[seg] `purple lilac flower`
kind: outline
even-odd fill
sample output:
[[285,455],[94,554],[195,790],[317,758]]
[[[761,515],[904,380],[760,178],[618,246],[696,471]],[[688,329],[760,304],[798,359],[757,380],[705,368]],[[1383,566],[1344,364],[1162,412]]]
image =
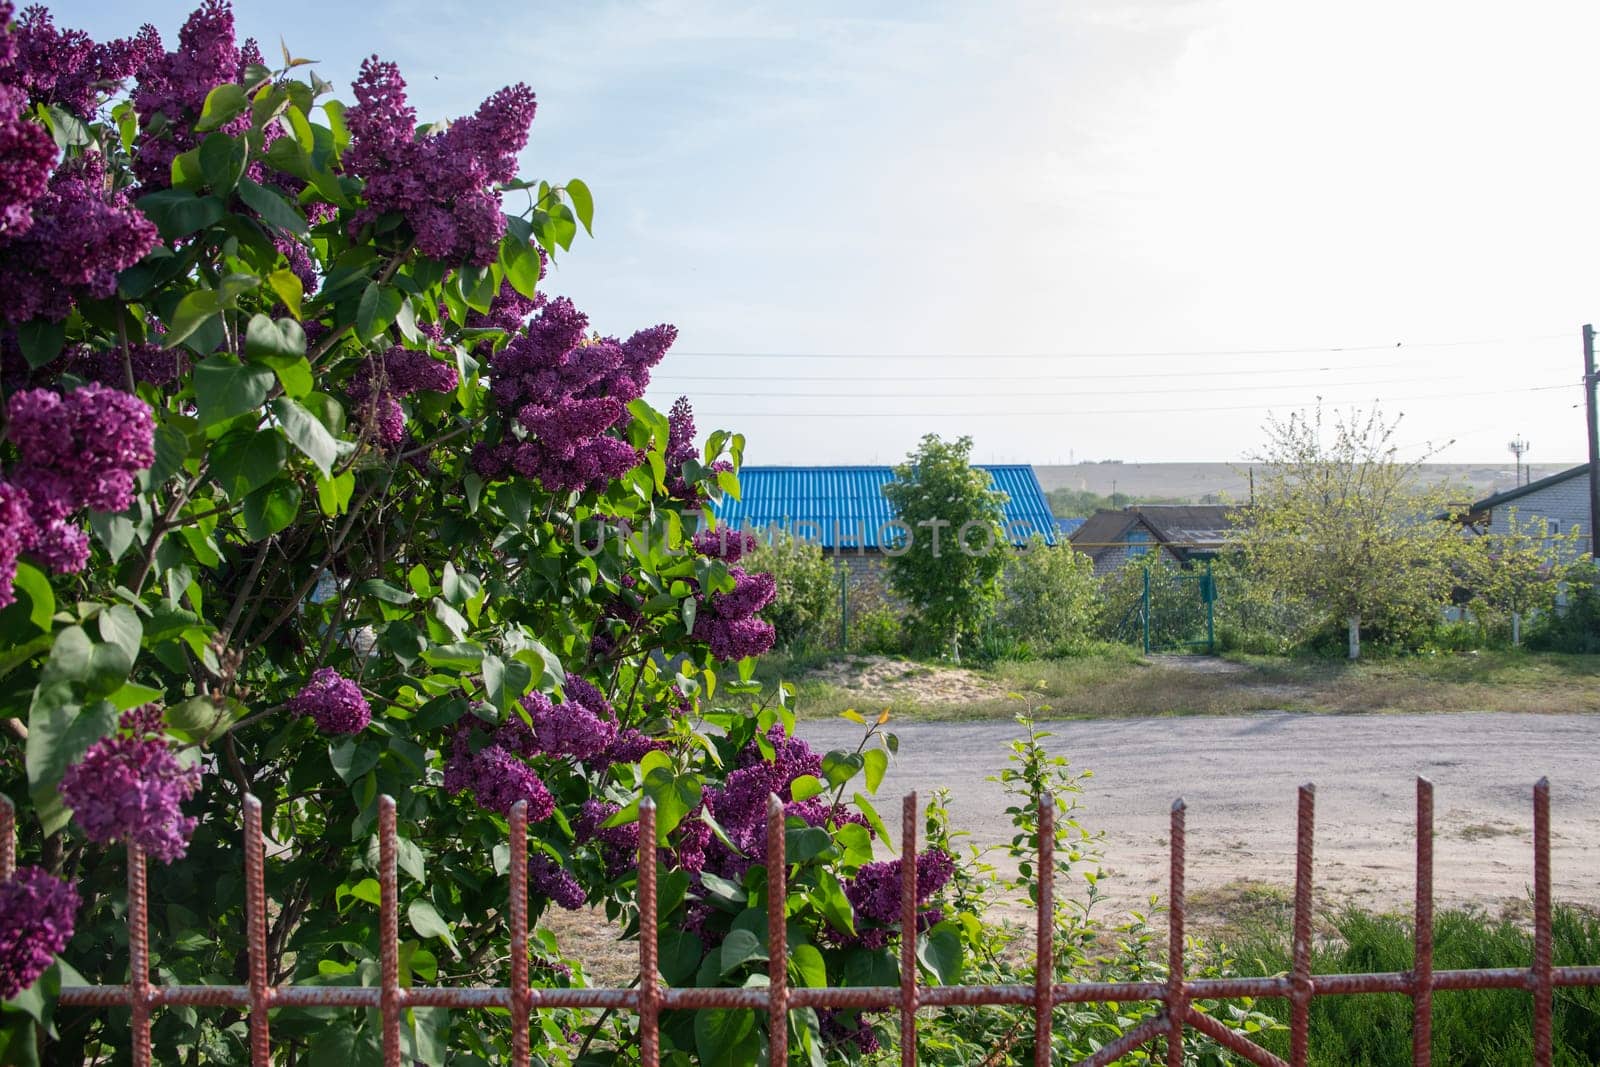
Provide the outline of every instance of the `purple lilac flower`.
[[[742,748],[723,784],[706,789],[704,802],[734,847],[734,851],[715,839],[704,844],[706,868],[722,876],[737,879],[765,857],[767,797],[773,794],[792,805],[791,782],[801,775],[821,775],[822,760],[803,739],[786,735],[781,725],[775,725],[764,735],[774,754],[769,761],[755,740]],[[823,809],[821,825],[827,821],[827,809]]]
[[572,824],[576,840],[580,843],[593,844],[599,853],[609,877],[615,878],[636,862],[638,847],[638,823],[632,822],[608,828],[602,825],[620,810],[620,806],[607,801],[592,798],[584,802]]
[[34,102],[61,105],[85,118],[91,116],[101,102],[160,52],[159,38],[147,24],[136,37],[99,45],[80,30],[58,30],[48,9],[38,5],[27,8],[12,30],[15,65],[6,77],[25,90]]
[[27,118],[28,97],[24,89],[15,84],[22,72],[15,69],[20,49],[21,36],[12,20],[14,9],[10,0],[0,0],[0,239],[15,237],[25,232],[33,224],[33,203],[45,193],[56,156],[55,144],[48,130]]
[[[129,345],[127,362],[136,383],[145,383],[159,387],[170,386],[187,372],[191,361],[183,349],[166,349],[155,343],[141,343]],[[127,376],[121,348],[93,349],[85,345],[71,347],[66,354],[66,364],[76,376],[114,389],[125,390]]]
[[492,742],[474,751],[473,743],[475,731],[469,726],[461,726],[454,735],[451,754],[445,766],[444,787],[452,796],[470,790],[481,807],[507,816],[518,801],[528,801],[528,819],[539,823],[554,813],[554,798],[537,774],[513,752]]
[[700,532],[693,537],[692,544],[695,551],[701,555],[722,560],[730,564],[737,562],[750,552],[754,551],[758,544],[758,537],[751,531],[738,529],[724,525]]
[[28,498],[25,492],[7,482],[0,481],[0,608],[8,606],[15,601],[14,582],[18,558],[25,546],[26,537],[32,533],[33,523],[28,511]]
[[[854,878],[843,887],[859,919],[865,919],[882,927],[899,929],[902,898],[901,890],[902,860],[869,863],[861,867]],[[923,905],[947,884],[954,871],[954,860],[944,849],[933,847],[919,855],[917,867],[917,903]]]
[[[467,317],[465,326],[470,329],[498,329],[506,332],[508,339],[521,331],[528,318],[544,304],[546,299],[543,293],[538,293],[531,299],[524,296],[507,281],[503,281],[500,290],[491,303],[489,311],[483,314],[473,311]],[[474,347],[474,353],[485,357],[491,353],[494,343],[486,338]],[[540,249],[539,254],[542,267],[546,260],[545,253]]]
[[[241,54],[235,43],[234,22],[231,6],[223,0],[203,0],[202,6],[192,13],[180,31],[177,51],[152,54],[161,47],[158,37],[143,46],[152,53],[140,71],[132,102],[141,124],[141,144],[133,167],[142,184],[153,190],[170,186],[172,159],[197,145],[200,138],[191,130],[211,89],[239,78],[242,70]],[[234,124],[249,125],[248,113],[223,130],[235,133]],[[158,114],[166,120],[158,123]]]
[[565,683],[563,703],[556,704],[545,694],[536,691],[522,698],[521,705],[530,717],[539,748],[548,755],[587,759],[600,755],[616,740],[618,729],[614,710],[594,686],[581,678],[569,677]]
[[625,341],[608,338],[586,341],[588,319],[563,297],[547,301],[527,327],[490,359],[491,393],[498,409],[514,419],[525,436],[484,443],[475,450],[471,465],[485,478],[503,478],[512,473],[538,481],[550,490],[581,490],[598,487],[637,465],[640,455],[629,443],[609,433],[627,424],[627,404],[643,395],[652,367],[657,364],[676,333],[671,326],[661,326],[637,333]]
[[436,359],[426,352],[392,347],[385,352],[370,356],[357,368],[349,389],[378,441],[385,445],[395,445],[405,438],[405,414],[397,399],[419,391],[448,392],[456,388],[459,374],[454,366]]
[[78,298],[106,299],[115,294],[117,273],[139,261],[157,242],[157,228],[129,202],[125,192],[109,190],[99,157],[90,155],[58,168],[43,195],[30,202],[31,225],[0,237],[0,318],[16,323],[38,318],[62,321]]
[[496,257],[506,224],[493,185],[515,178],[516,155],[524,147],[535,110],[534,93],[521,83],[501,90],[483,103],[475,114],[457,121],[441,132],[415,135],[416,117],[406,98],[405,83],[396,66],[373,56],[364,61],[353,89],[358,102],[346,114],[352,142],[343,160],[346,171],[365,180],[366,208],[351,223],[356,229],[387,213],[401,214],[412,231],[419,252],[436,259],[487,267]]
[[289,710],[296,715],[313,717],[319,731],[328,734],[352,734],[361,732],[371,721],[371,708],[356,683],[344,677],[332,668],[323,667],[315,671],[306,685],[288,703]]
[[83,507],[112,512],[125,510],[132,502],[135,475],[154,461],[154,425],[149,406],[133,395],[93,382],[65,395],[39,388],[16,393],[9,401],[7,435],[19,450],[20,463],[12,479],[29,490],[35,505],[52,518],[61,518]]
[[566,870],[544,852],[535,852],[530,856],[528,865],[530,884],[534,891],[548,898],[562,908],[568,910],[578,910],[585,904],[586,896],[583,888],[572,874]]
[[122,729],[134,731],[130,736],[113,736],[93,743],[81,760],[69,767],[58,788],[62,799],[88,838],[102,844],[122,840],[141,847],[160,862],[169,863],[184,856],[197,819],[183,815],[179,805],[199,788],[201,768],[182,765],[161,735],[152,736],[159,721],[157,709],[123,713]]
[[820,1009],[818,1013],[821,1035],[827,1046],[853,1045],[861,1054],[870,1054],[880,1051],[882,1046],[868,1019],[869,1013],[830,1009]]
[[[686,463],[700,460],[700,454],[694,443],[696,429],[691,405],[687,397],[680,396],[669,410],[669,440],[665,458],[667,472],[666,487],[671,496],[686,503],[697,505],[706,502],[707,494],[700,486],[690,484],[682,474]],[[733,470],[732,465],[723,459],[712,464],[709,470],[714,474]]]
[[0,1000],[10,999],[31,986],[50,965],[72,936],[80,900],[75,888],[38,867],[18,868],[9,879],[0,883]]
[[730,567],[729,572],[736,582],[733,590],[701,597],[693,631],[694,638],[708,643],[715,658],[732,661],[766,653],[775,641],[775,628],[756,614],[770,603],[777,592],[773,575],[762,573],[750,574],[737,567]]

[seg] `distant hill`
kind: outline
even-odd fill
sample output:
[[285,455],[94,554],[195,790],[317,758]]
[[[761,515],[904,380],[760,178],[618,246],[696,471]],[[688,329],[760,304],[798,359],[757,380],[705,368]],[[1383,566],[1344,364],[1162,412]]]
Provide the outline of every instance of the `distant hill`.
[[[1044,491],[1067,488],[1109,495],[1114,492],[1142,498],[1160,497],[1199,503],[1206,497],[1224,497],[1237,501],[1247,500],[1249,493],[1248,465],[1220,463],[1143,463],[1097,462],[1034,467]],[[1475,499],[1515,486],[1515,470],[1510,464],[1427,464],[1422,468],[1423,476],[1432,481],[1446,481],[1464,488],[1463,498]],[[1570,468],[1570,464],[1551,465],[1534,464],[1530,476],[1535,479]]]

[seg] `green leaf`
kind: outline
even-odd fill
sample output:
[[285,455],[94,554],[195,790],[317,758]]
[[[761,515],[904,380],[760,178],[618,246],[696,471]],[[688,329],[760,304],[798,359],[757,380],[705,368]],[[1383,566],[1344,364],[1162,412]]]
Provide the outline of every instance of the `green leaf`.
[[888,830],[878,812],[864,795],[858,792],[853,795],[853,802],[867,820],[879,840],[888,848],[890,840]]
[[56,603],[48,577],[35,566],[25,561],[19,561],[16,565],[16,570],[13,580],[13,587],[27,594],[31,602],[29,620],[39,629],[48,632],[51,628]]
[[861,771],[866,763],[861,753],[848,753],[842,750],[832,750],[824,756],[822,765],[823,775],[830,786],[837,787],[843,785]]
[[572,202],[573,209],[586,232],[592,237],[592,226],[594,207],[592,193],[584,182],[578,179],[571,179],[565,184],[566,191]]
[[764,945],[755,933],[747,929],[732,929],[722,944],[720,954],[720,973],[724,976],[750,961],[764,961],[768,959],[768,954]]
[[500,261],[507,281],[522,295],[530,299],[534,299],[541,274],[541,266],[538,254],[527,242],[519,240],[508,232],[500,244]]
[[132,545],[135,538],[136,528],[131,518],[127,514],[98,512],[91,511],[89,515],[89,524],[96,536],[106,548],[113,562],[119,561]]
[[302,318],[302,307],[304,295],[304,289],[302,281],[291,269],[281,268],[270,273],[266,278],[269,286],[282,302],[291,315],[298,320]]
[[383,332],[393,323],[404,298],[398,289],[373,281],[367,286],[358,306],[356,325],[358,339],[370,340]]
[[256,429],[240,428],[226,434],[212,446],[209,471],[212,478],[230,500],[239,501],[274,478],[282,471],[287,459],[287,448],[283,433],[274,428]]
[[226,204],[215,195],[199,196],[186,189],[167,189],[140,197],[134,205],[157,226],[163,241],[173,241],[219,222],[226,215]]
[[742,1009],[703,1009],[695,1013],[694,1032],[700,1067],[748,1067],[758,1061],[761,1042],[755,1026],[754,1012]]
[[298,512],[303,491],[295,481],[279,479],[251,493],[244,500],[243,516],[247,534],[251,540],[260,541],[280,531],[292,523]]
[[197,153],[197,158],[202,176],[207,186],[215,193],[225,196],[232,191],[239,182],[246,169],[248,154],[246,146],[242,141],[222,133],[213,133],[205,139]]
[[241,364],[231,356],[219,354],[207,358],[195,366],[193,376],[199,420],[202,428],[222,422],[260,407],[271,390],[276,375],[269,367]]
[[953,985],[959,981],[964,961],[960,934],[954,922],[942,922],[917,939],[917,958],[922,967],[938,978],[940,985]]
[[855,934],[853,909],[836,876],[824,867],[816,872],[817,885],[812,895],[812,902],[838,932],[851,935]]
[[370,579],[357,585],[355,591],[358,596],[371,596],[390,604],[401,605],[410,604],[416,597],[410,592],[396,587],[379,579]]
[[802,801],[820,794],[827,788],[816,776],[804,774],[796,777],[790,784],[791,794],[794,801]]
[[353,783],[377,766],[381,753],[379,745],[374,741],[358,742],[354,739],[347,739],[329,747],[330,762],[339,778],[347,784]]
[[309,228],[306,219],[278,193],[253,181],[245,176],[239,182],[239,194],[244,203],[254,210],[272,227],[294,234],[306,234]]
[[168,330],[163,339],[163,347],[170,349],[186,340],[222,310],[222,301],[218,293],[212,290],[195,290],[184,296],[178,304],[168,324]]
[[241,84],[225,83],[214,88],[208,93],[201,110],[201,115],[193,128],[198,132],[218,129],[249,108],[250,100]]
[[886,751],[880,748],[874,748],[863,753],[866,786],[869,793],[876,794],[885,774],[888,764],[888,755]]
[[264,314],[253,314],[246,325],[245,354],[247,359],[275,366],[303,360],[307,350],[306,336],[300,324],[292,319],[274,320]]
[[285,395],[274,400],[272,408],[290,442],[313,462],[324,477],[332,477],[332,467],[338,456],[337,442],[322,422],[297,401]]
[[427,938],[437,937],[444,939],[454,950],[456,942],[451,931],[434,906],[426,900],[420,898],[412,901],[407,910],[408,920],[412,928],[420,937]]
[[827,830],[821,827],[808,826],[800,829],[791,829],[786,831],[785,852],[786,861],[791,864],[800,864],[824,854],[833,848],[833,841]]
[[205,742],[221,734],[232,722],[234,717],[227,708],[220,708],[204,696],[196,696],[167,708],[164,717],[170,727],[196,741]]
[[114,604],[101,613],[98,619],[102,640],[121,649],[130,664],[137,658],[143,635],[143,625],[137,613],[125,604]]
[[64,346],[66,327],[65,321],[57,323],[35,317],[15,327],[20,348],[30,368],[38,368],[54,360]]
[[317,473],[315,477],[319,510],[325,515],[336,516],[345,512],[352,497],[355,481],[354,471],[346,471],[331,478],[326,478]]
[[680,927],[672,926],[662,931],[659,943],[659,969],[664,980],[670,986],[680,986],[689,982],[697,970],[704,951],[702,944],[694,934]]
[[797,985],[806,988],[824,988],[827,984],[827,975],[824,959],[819,950],[809,943],[802,942],[789,947],[789,966]]
[[[70,701],[71,685],[52,675],[52,671],[88,674],[94,650],[81,628],[72,627],[62,631],[41,678],[28,719],[29,734],[25,750],[25,765],[36,812],[45,834],[52,834],[64,827],[71,817],[59,798],[57,784],[68,766],[81,757],[92,743],[110,734],[117,727],[116,707],[102,700],[85,709]],[[58,658],[65,640],[71,647],[64,652],[69,664]],[[57,699],[65,689],[67,700]]]

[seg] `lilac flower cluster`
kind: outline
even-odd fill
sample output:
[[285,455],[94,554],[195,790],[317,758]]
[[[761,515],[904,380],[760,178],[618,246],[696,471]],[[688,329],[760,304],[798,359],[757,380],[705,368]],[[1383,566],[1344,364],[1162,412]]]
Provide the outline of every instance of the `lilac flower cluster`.
[[723,525],[697,533],[692,540],[692,546],[697,553],[706,557],[720,559],[729,564],[736,563],[758,546],[758,538],[753,532]]
[[48,9],[38,5],[27,8],[12,29],[16,59],[12,77],[34,102],[61,106],[89,118],[125,79],[142,71],[161,52],[160,40],[153,27],[145,25],[136,37],[98,44],[81,30],[58,30]]
[[530,887],[566,910],[578,910],[584,905],[586,898],[585,891],[575,877],[544,852],[535,852],[529,857],[528,868]]
[[345,116],[353,139],[343,161],[346,171],[364,179],[367,208],[351,221],[357,228],[390,211],[403,216],[421,253],[446,262],[486,266],[495,261],[506,224],[493,185],[514,179],[517,153],[524,147],[536,107],[533,91],[521,83],[501,90],[484,102],[474,115],[458,120],[441,132],[416,135],[416,114],[406,100],[405,83],[396,66],[373,56],[364,61],[353,87],[357,102]]
[[371,721],[371,707],[355,682],[342,676],[332,668],[323,667],[315,671],[308,682],[288,703],[288,708],[294,715],[313,717],[319,731],[326,734],[342,735],[360,733]]
[[769,761],[758,743],[753,741],[741,750],[723,783],[705,790],[704,802],[736,850],[731,852],[721,841],[711,840],[704,845],[705,870],[736,880],[765,857],[767,797],[774,793],[785,802],[785,813],[798,816],[811,825],[825,825],[831,817],[835,822],[862,821],[826,804],[797,803],[792,800],[791,783],[802,775],[821,776],[822,760],[803,739],[786,735],[781,725],[775,725],[764,735],[774,754]]
[[[538,293],[531,299],[522,295],[507,281],[503,281],[500,290],[491,303],[488,313],[470,312],[464,326],[469,329],[496,329],[504,331],[509,338],[517,335],[533,313],[543,306],[546,299],[544,293]],[[472,349],[477,355],[486,356],[492,352],[492,340],[484,339]],[[539,253],[542,264],[546,259],[542,249]]]
[[[854,878],[843,887],[857,918],[857,939],[868,947],[877,948],[886,944],[890,934],[900,928],[902,901],[902,860],[869,863],[861,867]],[[933,847],[920,854],[917,863],[916,895],[919,908],[947,884],[954,871],[954,860],[943,848]],[[918,928],[924,929],[942,920],[942,912],[935,908],[919,911]]]
[[531,719],[533,731],[539,751],[551,756],[591,759],[602,754],[618,739],[618,727],[615,711],[596,687],[582,678],[568,677],[565,683],[563,703],[556,704],[544,693],[536,691],[522,697],[521,705]]
[[[669,410],[669,440],[665,460],[667,471],[666,487],[671,496],[685,503],[697,506],[706,502],[707,494],[700,485],[692,484],[684,477],[684,464],[701,459],[695,444],[696,428],[691,405],[686,397],[680,396]],[[718,460],[708,468],[714,474],[733,470],[732,465],[724,460]]]
[[596,848],[604,864],[609,877],[615,878],[635,862],[638,848],[638,827],[636,821],[606,828],[603,824],[620,810],[620,806],[605,800],[591,798],[583,803],[576,818],[572,822],[575,838],[581,844],[591,844]]
[[772,647],[776,636],[773,625],[760,618],[758,613],[773,601],[776,591],[775,579],[771,574],[761,573],[750,574],[738,567],[730,567],[729,572],[735,582],[734,590],[698,596],[700,601],[692,636],[709,645],[714,656],[720,660],[733,661],[765,653]]
[[459,380],[457,369],[452,365],[436,359],[426,352],[395,347],[368,357],[358,368],[351,381],[350,391],[380,444],[391,446],[399,443],[405,438],[405,414],[398,400],[419,391],[446,393],[455,389]]
[[72,346],[64,354],[67,368],[77,377],[117,389],[127,389],[127,371],[131,369],[135,383],[146,383],[160,388],[172,385],[187,373],[191,362],[184,348],[166,349],[155,343],[129,344],[125,369],[122,349],[95,349],[85,345]]
[[35,318],[63,321],[75,301],[82,298],[105,299],[115,294],[117,273],[138,262],[159,238],[155,226],[130,204],[124,191],[111,191],[99,156],[84,156],[58,168],[42,195],[27,205],[32,221],[24,227],[8,229],[0,241],[0,318],[17,324]]
[[[259,62],[259,51],[246,55],[236,46],[233,12],[226,0],[204,0],[180,29],[178,50],[163,52],[160,40],[152,31],[140,34],[145,58],[131,99],[141,126],[140,146],[133,168],[144,186],[155,189],[170,186],[172,161],[181,153],[197,146],[201,137],[191,130],[210,91],[221,84],[238,80],[249,59]],[[224,132],[236,133],[249,126],[248,113],[224,127]]]
[[88,561],[88,534],[68,518],[84,507],[115,513],[132,504],[135,473],[149,467],[154,458],[154,425],[148,405],[132,395],[92,383],[65,395],[38,388],[14,393],[8,405],[7,435],[18,450],[20,461],[0,487],[0,510],[8,520],[0,537],[0,607],[11,602],[17,555],[26,551],[57,573],[76,573]]
[[10,999],[34,984],[65,946],[72,935],[81,900],[75,888],[39,867],[18,868],[8,880],[0,881],[0,1000]]
[[515,474],[540,481],[548,491],[593,489],[620,476],[639,462],[639,454],[629,443],[609,433],[628,421],[627,404],[643,395],[651,372],[677,335],[670,325],[640,331],[625,341],[608,338],[586,341],[588,319],[563,297],[548,301],[526,329],[490,359],[491,392],[497,408],[515,421],[517,432],[508,432],[499,443],[481,443],[472,456],[473,470],[491,480]]
[[451,755],[446,763],[443,785],[448,793],[455,796],[470,789],[481,807],[507,816],[518,801],[528,801],[528,819],[535,823],[548,818],[554,813],[554,799],[542,780],[514,751],[502,746],[497,738],[481,745],[475,744],[477,731],[465,724],[457,729],[453,739]]
[[59,795],[89,839],[103,844],[121,840],[140,847],[162,863],[170,863],[184,855],[197,820],[182,813],[180,805],[197,791],[202,773],[197,765],[183,766],[160,733],[161,713],[154,705],[124,713],[120,723],[123,733],[93,743],[82,759],[70,766],[60,782]]
[[14,8],[10,0],[0,0],[0,239],[6,239],[24,232],[32,225],[33,204],[48,188],[49,176],[56,157],[56,148],[50,133],[40,124],[29,119],[25,113],[28,103],[27,68],[18,66],[21,38],[18,27],[12,22]]

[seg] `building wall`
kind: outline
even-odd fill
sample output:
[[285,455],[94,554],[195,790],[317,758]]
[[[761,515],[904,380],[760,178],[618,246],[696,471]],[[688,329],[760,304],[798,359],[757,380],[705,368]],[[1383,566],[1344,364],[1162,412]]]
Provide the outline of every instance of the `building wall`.
[[1524,523],[1531,519],[1542,518],[1553,525],[1559,524],[1559,532],[1565,534],[1576,527],[1580,532],[1579,546],[1585,553],[1590,549],[1589,478],[1588,472],[1521,497],[1511,503],[1494,508],[1488,528],[1490,534],[1504,534],[1510,532],[1511,512],[1515,509],[1518,519]]

